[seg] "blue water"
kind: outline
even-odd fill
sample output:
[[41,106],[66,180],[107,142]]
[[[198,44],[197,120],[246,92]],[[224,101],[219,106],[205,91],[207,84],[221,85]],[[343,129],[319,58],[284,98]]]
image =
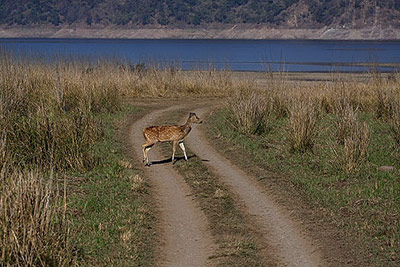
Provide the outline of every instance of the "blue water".
[[[288,71],[369,71],[370,67],[347,66],[356,63],[400,63],[400,41],[345,41],[289,40],[158,40],[114,39],[0,39],[0,46],[13,51],[18,54],[42,57],[48,60],[55,60],[60,57],[75,58],[81,58],[90,60],[105,59],[116,59],[127,61],[131,64],[141,63],[150,64],[173,64],[186,69],[194,69],[211,67],[222,69],[249,71],[281,70]],[[381,71],[392,71],[397,69],[382,66]]]

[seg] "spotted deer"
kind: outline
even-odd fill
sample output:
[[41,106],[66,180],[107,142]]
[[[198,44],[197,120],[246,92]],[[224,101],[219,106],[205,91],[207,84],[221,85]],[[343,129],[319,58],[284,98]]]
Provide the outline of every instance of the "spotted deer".
[[143,135],[146,141],[142,146],[143,153],[144,157],[143,161],[145,164],[145,166],[150,166],[148,155],[148,152],[156,142],[173,142],[172,157],[172,162],[174,165],[175,154],[177,145],[178,143],[183,152],[186,161],[188,160],[184,145],[183,140],[189,133],[191,129],[193,123],[202,123],[199,117],[194,113],[190,113],[188,118],[185,124],[178,126],[179,125],[172,126],[168,125],[160,126],[153,126],[143,129]]

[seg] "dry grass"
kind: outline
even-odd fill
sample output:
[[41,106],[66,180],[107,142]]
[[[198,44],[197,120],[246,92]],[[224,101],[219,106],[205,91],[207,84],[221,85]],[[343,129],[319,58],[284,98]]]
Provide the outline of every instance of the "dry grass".
[[397,91],[394,87],[389,85],[389,86],[382,84],[377,84],[376,89],[376,95],[377,101],[376,114],[377,118],[379,118],[389,120],[393,117],[395,105],[399,102],[398,98],[399,96]]
[[146,188],[145,180],[138,174],[134,175],[132,175],[130,181],[131,179],[131,190],[135,191],[136,192],[145,192]]
[[271,112],[271,99],[268,94],[268,91],[262,91],[250,85],[247,85],[232,92],[231,96],[228,100],[228,107],[232,115],[232,122],[238,130],[248,134],[260,134],[266,131],[268,126],[268,122]]
[[346,172],[351,173],[359,167],[361,161],[365,159],[369,143],[370,134],[368,125],[364,122],[360,122],[354,125],[356,126],[352,130],[351,134],[344,138],[344,163],[342,163]]
[[[9,162],[17,168],[23,168],[31,166],[38,167],[42,169],[79,169],[83,170],[92,167],[93,161],[89,153],[91,147],[101,135],[101,129],[93,115],[102,110],[110,111],[119,107],[115,100],[115,94],[106,90],[89,85],[78,84],[72,85],[72,73],[68,72],[62,76],[59,71],[48,66],[36,65],[23,65],[22,63],[8,62],[3,60],[0,64],[0,115],[0,128],[4,142],[2,148],[8,154]],[[102,103],[111,102],[109,107]]]
[[391,132],[394,140],[397,145],[400,145],[400,102],[397,102],[393,107],[393,111],[391,123]]
[[318,110],[318,106],[307,96],[297,98],[293,98],[290,102],[289,107],[289,122],[288,135],[291,149],[296,152],[303,152],[307,150],[312,148],[314,144],[314,139],[316,135],[317,129],[317,123],[319,111]]
[[337,140],[340,144],[344,144],[345,139],[353,133],[359,120],[358,108],[351,105],[347,98],[341,98],[336,101],[335,109],[335,113],[337,118],[336,123],[336,134]]
[[234,86],[229,72],[211,70],[203,71],[186,72],[181,70],[171,69],[160,69],[152,68],[141,74],[134,72],[125,72],[121,73],[121,80],[126,82],[127,84],[123,86],[122,92],[129,96],[138,97],[169,97],[186,96],[190,95],[195,96],[225,96],[232,86]]
[[234,91],[227,103],[232,123],[237,130],[244,133],[253,135],[262,134],[277,120],[284,119],[289,115],[289,121],[287,129],[287,134],[291,150],[302,152],[312,148],[316,134],[319,114],[333,114],[336,118],[335,128],[337,144],[332,147],[338,163],[348,174],[356,171],[367,156],[370,136],[370,131],[368,125],[360,120],[360,114],[371,114],[390,122],[392,126],[392,135],[396,143],[400,143],[400,125],[399,96],[400,86],[396,79],[383,79],[377,75],[371,76],[369,80],[364,82],[343,80],[340,75],[332,76],[332,81],[302,87],[289,85],[282,76],[275,77],[271,75],[265,84],[265,88],[260,88],[251,83]]
[[370,134],[368,125],[364,122],[360,121],[358,108],[352,106],[347,98],[342,98],[337,100],[336,107],[336,135],[339,146],[343,146],[343,153],[337,152],[341,150],[339,147],[334,148],[334,151],[339,161],[340,166],[348,173],[356,171],[361,161],[366,158]]
[[72,266],[76,261],[76,252],[70,243],[70,230],[65,218],[66,214],[65,197],[59,195],[59,190],[53,186],[52,179],[45,179],[38,174],[33,172],[9,174],[2,172],[0,176],[1,185],[0,190],[0,261],[1,265],[10,266]]
[[[399,100],[400,84],[398,79],[387,79],[374,75],[368,79],[344,81],[338,76],[328,81],[301,86],[297,84],[276,85],[266,82],[261,89],[272,93],[267,93],[265,97],[273,96],[279,108],[271,108],[273,116],[269,118],[270,130],[256,137],[244,134],[231,124],[229,118],[242,115],[232,113],[241,109],[227,109],[213,115],[212,122],[214,129],[213,136],[220,137],[225,147],[235,147],[245,150],[250,161],[259,161],[266,171],[283,175],[279,179],[288,179],[295,188],[301,190],[315,202],[319,203],[329,212],[341,231],[347,230],[355,236],[360,237],[367,246],[373,266],[398,266],[400,233],[398,225],[399,211],[398,205],[399,175],[398,163],[400,139],[400,109]],[[303,151],[313,146],[312,153],[291,153],[290,149]],[[382,171],[381,166],[391,166],[391,171]],[[264,180],[274,181],[275,175],[267,176]],[[289,118],[279,111],[287,109]],[[251,169],[256,169],[251,164],[245,166]],[[288,140],[292,140],[291,146],[287,146]]]

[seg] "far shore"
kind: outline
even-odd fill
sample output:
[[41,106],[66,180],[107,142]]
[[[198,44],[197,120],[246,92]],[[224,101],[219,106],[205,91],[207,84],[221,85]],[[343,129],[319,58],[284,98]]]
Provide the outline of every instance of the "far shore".
[[330,28],[326,27],[318,29],[285,29],[273,28],[261,25],[230,25],[179,27],[163,27],[159,26],[133,27],[105,26],[33,26],[29,27],[0,25],[0,38],[108,38],[131,39],[253,39],[257,40],[280,39],[295,40],[299,39],[320,40],[400,40],[400,29],[389,27],[384,28],[380,27],[372,27],[360,29],[336,28]]

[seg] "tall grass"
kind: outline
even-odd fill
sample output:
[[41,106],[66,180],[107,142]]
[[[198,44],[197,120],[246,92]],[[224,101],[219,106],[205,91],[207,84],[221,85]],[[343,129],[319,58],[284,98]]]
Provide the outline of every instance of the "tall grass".
[[258,88],[251,84],[233,92],[227,102],[233,124],[239,131],[249,134],[264,134],[273,121],[283,119],[289,116],[287,131],[291,151],[303,152],[313,147],[314,140],[317,132],[318,114],[332,114],[336,117],[335,124],[336,137],[338,144],[333,150],[342,169],[349,173],[354,172],[367,157],[370,134],[368,125],[360,120],[360,113],[374,113],[377,118],[382,118],[391,122],[392,126],[392,134],[395,141],[400,144],[400,133],[399,112],[397,108],[399,104],[398,95],[400,88],[394,79],[385,80],[378,76],[374,75],[367,82],[357,81],[344,81],[340,75],[332,76],[332,81],[310,86],[302,87],[289,85],[282,76],[275,77],[271,74],[265,88]]
[[[60,71],[49,66],[38,63],[19,63],[7,61],[0,61],[0,118],[1,116],[0,128],[4,142],[1,148],[7,153],[10,163],[19,168],[23,168],[32,166],[36,168],[47,169],[53,168],[63,170],[67,168],[76,169],[89,169],[93,161],[90,156],[90,148],[101,134],[101,129],[93,115],[97,112],[118,109],[119,105],[117,100],[118,94],[109,89],[105,89],[101,86],[95,86],[90,83],[92,79],[88,79],[87,84],[78,77],[78,84],[70,77],[72,70],[61,75]],[[107,105],[103,104],[111,102]]]
[[269,126],[269,119],[271,115],[272,103],[267,91],[263,92],[251,85],[247,85],[232,92],[232,94],[228,100],[228,107],[232,115],[232,122],[239,131],[249,134],[260,134],[266,131]]
[[353,107],[349,102],[348,98],[340,98],[336,101],[335,108],[335,113],[337,118],[336,121],[336,137],[339,144],[344,144],[345,139],[353,133],[355,128],[357,128],[357,124],[359,123],[359,116],[358,107]]
[[1,171],[0,176],[1,185],[0,190],[0,265],[9,266],[69,266],[76,263],[76,252],[71,244],[69,239],[70,231],[66,218],[65,196],[60,195],[61,190],[54,186],[52,180],[44,179],[40,174],[33,172],[17,173],[7,174]]
[[364,122],[355,124],[355,128],[352,128],[352,133],[344,138],[344,163],[342,163],[346,172],[350,173],[357,169],[360,165],[360,162],[365,159],[368,151],[369,140],[370,134],[368,125]]
[[[35,266],[68,266],[76,262],[76,254],[70,240],[76,230],[69,229],[66,217],[66,197],[60,195],[52,175],[48,175],[48,171],[62,173],[68,170],[86,170],[94,167],[95,161],[90,152],[92,147],[102,134],[102,130],[95,117],[96,112],[118,109],[117,94],[111,90],[95,86],[88,81],[86,85],[83,80],[72,80],[79,68],[71,65],[67,66],[46,65],[41,62],[31,62],[17,61],[2,53],[0,59],[0,171],[0,211],[0,245],[1,249],[0,260],[1,265]],[[110,102],[108,106],[103,104]]]
[[397,91],[393,86],[380,83],[381,84],[377,84],[376,89],[376,100],[377,98],[376,114],[377,118],[389,120],[393,117],[395,105],[399,102],[398,98],[399,98],[398,92]]
[[358,108],[352,106],[347,98],[338,98],[336,105],[336,135],[338,144],[343,146],[343,153],[337,153],[341,148],[334,149],[334,150],[343,169],[348,173],[354,172],[359,166],[361,161],[365,159],[368,151],[369,140],[370,134],[368,125],[364,122],[361,123]]
[[391,132],[394,140],[397,145],[400,145],[400,101],[397,102],[397,103],[393,105],[393,111],[391,123]]

